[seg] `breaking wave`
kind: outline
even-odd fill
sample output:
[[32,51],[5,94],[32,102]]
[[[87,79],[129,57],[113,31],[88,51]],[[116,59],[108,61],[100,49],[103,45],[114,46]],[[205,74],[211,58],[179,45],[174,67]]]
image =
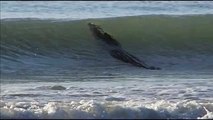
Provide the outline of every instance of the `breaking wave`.
[[72,20],[52,19],[48,20],[34,19],[1,19],[1,70],[3,73],[12,72],[16,72],[20,70],[20,68],[35,69],[38,71],[42,71],[43,67],[50,66],[54,66],[66,68],[72,68],[78,66],[82,66],[82,62],[84,67],[93,66],[104,66],[108,63],[108,66],[114,66],[118,63],[107,52],[98,41],[94,39],[88,28],[87,23],[92,22],[100,25],[105,31],[109,33],[122,44],[123,48],[138,57],[155,65],[165,68],[171,65],[182,66],[188,65],[195,66],[196,64],[200,64],[200,69],[212,69],[213,51],[213,15],[182,15],[178,16],[172,15],[145,15],[141,16],[126,17],[78,20]]
[[120,104],[116,102],[104,102],[106,103],[101,102],[99,103],[92,100],[88,101],[82,100],[78,102],[73,101],[69,103],[53,102],[44,103],[32,102],[18,102],[14,103],[10,102],[5,102],[1,101],[1,118],[5,118],[9,119],[13,118],[20,119],[50,119],[52,118],[57,119],[61,118],[62,119],[80,119],[84,118],[91,119],[97,119],[95,118],[102,119],[138,119],[171,118],[175,119],[179,118],[179,119],[183,118],[188,119],[213,119],[213,103],[198,103],[195,101],[183,101],[175,103],[164,101],[159,101],[155,103],[149,104],[140,104],[136,102],[130,101],[124,102]]

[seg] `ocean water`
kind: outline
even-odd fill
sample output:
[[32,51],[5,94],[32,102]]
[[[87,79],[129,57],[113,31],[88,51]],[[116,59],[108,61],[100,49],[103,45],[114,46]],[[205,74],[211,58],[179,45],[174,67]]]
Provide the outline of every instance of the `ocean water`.
[[[100,2],[96,1],[58,1],[54,2],[44,1],[31,2],[13,1],[1,1],[1,24],[0,65],[1,71],[0,118],[32,118],[36,119],[43,118],[134,118],[174,118],[213,119],[213,44],[213,2],[209,1],[181,1],[177,2],[173,1],[135,1],[131,2],[125,1],[104,1]],[[123,48],[130,53],[136,56],[147,64],[160,67],[163,70],[148,70],[136,67],[112,58],[105,47],[103,42],[95,39],[92,35],[88,27],[88,22],[92,22],[101,26],[106,32],[111,34],[116,40],[120,42]]]

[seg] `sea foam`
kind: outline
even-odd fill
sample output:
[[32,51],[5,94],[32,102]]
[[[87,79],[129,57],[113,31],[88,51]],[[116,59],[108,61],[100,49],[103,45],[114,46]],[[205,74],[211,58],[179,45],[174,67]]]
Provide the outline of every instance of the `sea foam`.
[[89,118],[93,119],[97,118],[101,119],[102,118],[108,118],[106,119],[115,118],[125,119],[128,118],[135,119],[139,118],[143,119],[164,118],[182,118],[205,119],[213,119],[213,103],[199,103],[195,101],[183,101],[175,103],[166,101],[160,101],[153,103],[146,104],[142,104],[138,101],[131,101],[133,100],[122,102],[99,102],[92,100],[87,101],[85,100],[80,101],[72,101],[68,103],[58,102],[38,103],[40,102],[16,102],[18,103],[11,102],[7,102],[1,101],[1,118],[16,118],[20,119],[27,118],[29,119],[32,118],[36,119],[41,118],[45,119],[56,118],[65,118],[70,119],[74,118],[78,119]]

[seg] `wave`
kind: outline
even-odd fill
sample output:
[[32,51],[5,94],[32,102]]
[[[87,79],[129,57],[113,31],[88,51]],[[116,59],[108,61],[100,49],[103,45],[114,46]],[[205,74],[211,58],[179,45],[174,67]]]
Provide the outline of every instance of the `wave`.
[[[193,61],[207,62],[211,69],[213,65],[208,61],[212,61],[213,57],[213,15],[145,15],[141,16],[123,17],[98,19],[76,20],[71,21],[69,20],[49,19],[51,20],[29,19],[1,19],[1,61],[4,63],[1,63],[2,70],[6,70],[6,68],[10,68],[16,64],[41,65],[50,65],[62,63],[68,63],[74,65],[80,65],[83,61],[85,67],[89,63],[94,64],[94,62],[101,63],[105,62],[110,65],[114,62],[111,62],[111,57],[100,41],[94,39],[88,27],[87,23],[92,22],[100,25],[105,31],[109,33],[122,44],[123,48],[133,54],[154,64],[157,60],[159,65],[165,62],[165,64],[176,64],[178,63],[168,63],[168,59],[177,59],[182,62],[187,58],[190,64]],[[64,62],[57,62],[62,61]]]
[[120,103],[118,102],[104,102],[99,103],[92,100],[88,101],[82,100],[78,102],[74,101],[69,102],[71,103],[55,102],[42,103],[36,102],[15,102],[17,103],[9,102],[3,102],[2,100],[0,106],[1,118],[6,119],[46,119],[56,118],[67,119],[86,119],[84,118],[91,119],[131,119],[150,119],[159,118],[163,119],[167,118],[174,119],[213,119],[213,107],[212,103],[199,103],[195,101],[181,101],[176,103],[165,101],[158,101],[154,103],[150,104],[142,104],[137,102],[129,101]]

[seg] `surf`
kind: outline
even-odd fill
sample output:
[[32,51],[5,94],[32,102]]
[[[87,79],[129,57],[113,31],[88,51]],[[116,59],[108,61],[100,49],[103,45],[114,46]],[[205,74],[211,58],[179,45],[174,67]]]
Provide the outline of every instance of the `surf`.
[[[49,59],[54,62],[44,62],[44,64],[53,64],[58,60],[62,61],[66,59],[71,61],[69,64],[74,64],[77,62],[81,62],[86,61],[92,64],[99,62],[111,65],[111,59],[103,49],[98,45],[97,41],[95,41],[88,28],[87,23],[92,22],[102,26],[106,32],[113,35],[113,37],[121,43],[123,48],[129,51],[135,55],[145,59],[147,62],[150,59],[158,59],[159,62],[155,63],[157,61],[155,60],[149,62],[157,66],[163,63],[167,65],[171,64],[186,63],[187,60],[200,58],[202,63],[206,62],[204,66],[200,67],[209,67],[211,69],[212,64],[211,63],[213,55],[213,15],[144,15],[140,16],[122,17],[96,19],[74,20],[52,19],[45,20],[39,19],[1,19],[1,62],[2,60],[1,66],[11,67],[9,63],[13,62],[14,64],[18,62],[22,64],[26,64],[26,59],[31,61],[31,63],[36,64],[38,58],[42,61]],[[167,62],[175,58],[177,63]]]

